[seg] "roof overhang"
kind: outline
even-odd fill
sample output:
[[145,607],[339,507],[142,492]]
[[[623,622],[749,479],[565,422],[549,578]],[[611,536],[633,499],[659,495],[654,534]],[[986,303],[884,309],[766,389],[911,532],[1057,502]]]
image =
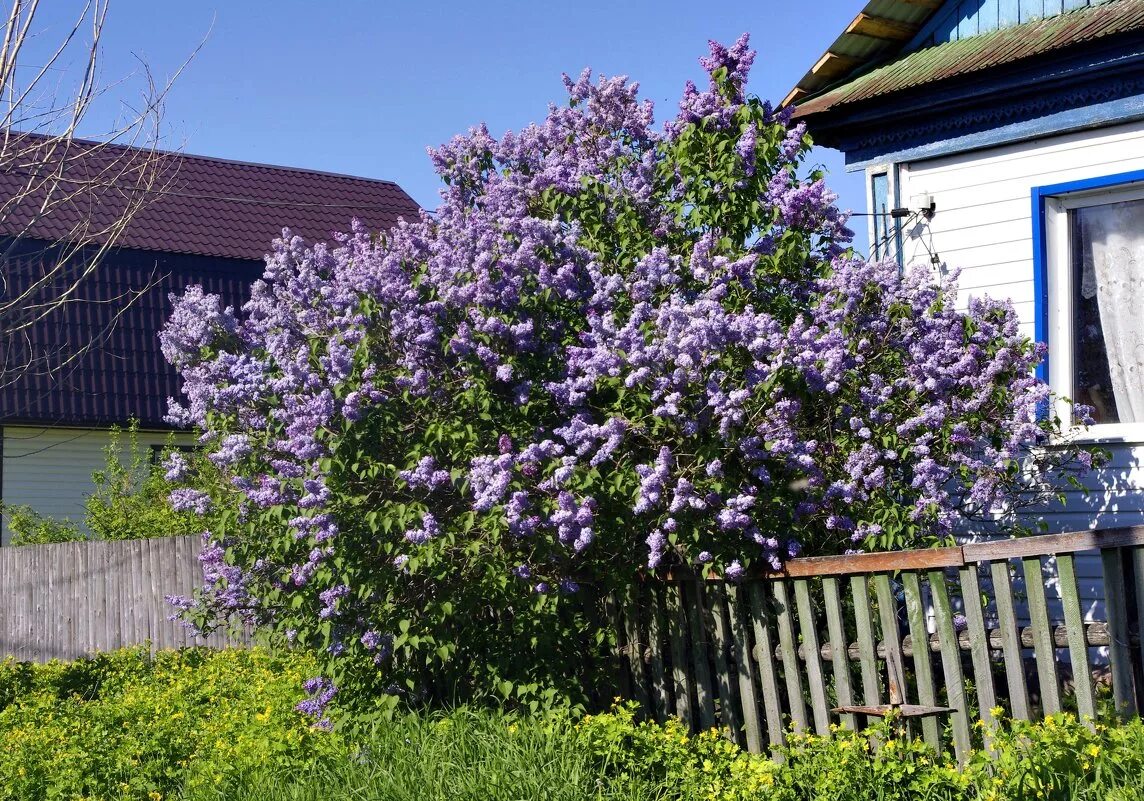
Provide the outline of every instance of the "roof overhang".
[[881,63],[895,54],[916,35],[942,4],[944,0],[870,0],[781,102],[786,106],[823,90],[852,74]]

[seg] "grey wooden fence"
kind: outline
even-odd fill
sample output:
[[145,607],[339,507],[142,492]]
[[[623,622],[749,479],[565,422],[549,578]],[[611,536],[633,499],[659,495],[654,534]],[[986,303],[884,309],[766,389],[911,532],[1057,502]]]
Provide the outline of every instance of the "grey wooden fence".
[[[725,725],[740,744],[754,752],[782,743],[787,726],[826,734],[835,720],[853,728],[895,707],[935,748],[952,747],[960,759],[973,744],[975,714],[985,723],[984,738],[994,723],[989,710],[1001,704],[1014,718],[1031,719],[1069,707],[1088,717],[1096,712],[1093,661],[1107,665],[1115,708],[1123,716],[1144,709],[1144,647],[1138,634],[1144,617],[1144,527],[1046,536],[938,549],[791,560],[782,574],[736,583],[685,576],[650,579],[617,601],[616,622],[620,638],[621,690],[659,719],[675,714],[697,729]],[[1104,565],[1106,621],[1084,621],[1075,576],[1074,553],[1098,549]],[[1054,574],[1059,582],[1064,620],[1051,621],[1045,599],[1045,576]],[[1023,586],[1031,625],[1019,627],[1015,613],[1014,588]],[[927,610],[931,611],[935,632],[927,627]]]
[[203,644],[221,647],[233,643],[218,632],[205,639],[197,638],[182,623],[168,619],[174,611],[164,596],[189,595],[203,582],[198,556],[201,548],[199,537],[172,537],[140,540],[79,542],[0,548],[0,655],[41,662],[55,658],[72,659],[94,650],[106,650],[150,641],[157,649]]

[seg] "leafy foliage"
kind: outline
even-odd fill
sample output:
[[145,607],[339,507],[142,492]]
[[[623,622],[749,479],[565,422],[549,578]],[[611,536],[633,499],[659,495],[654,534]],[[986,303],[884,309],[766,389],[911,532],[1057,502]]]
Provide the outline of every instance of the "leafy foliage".
[[492,696],[527,704],[586,704],[608,642],[599,625],[599,596],[661,566],[721,571],[732,580],[798,554],[930,544],[948,538],[959,523],[1043,500],[1063,472],[1087,469],[1092,457],[1057,445],[1058,421],[1038,414],[1050,392],[1032,373],[1044,350],[1022,336],[1011,304],[977,298],[959,312],[953,280],[861,260],[845,249],[850,233],[819,173],[801,165],[810,141],[788,115],[745,93],[753,55],[744,36],[729,49],[712,42],[706,90],[687,84],[677,116],[657,131],[651,108],[625,79],[566,78],[568,105],[551,109],[545,122],[496,139],[482,126],[430,153],[446,185],[440,209],[376,237],[358,228],[329,247],[283,237],[240,315],[197,287],[187,288],[162,336],[164,353],[183,375],[186,403],[172,408],[172,419],[204,428],[219,481],[172,492],[173,504],[209,518],[208,591],[196,608],[199,623],[237,613],[327,658],[327,674],[312,685],[315,716],[340,688],[370,686],[408,698]]
[[[106,461],[104,468],[93,474],[94,491],[85,499],[85,524],[94,540],[121,540],[199,534],[203,528],[202,522],[194,512],[175,510],[168,499],[175,486],[168,478],[149,447],[140,445],[137,425],[133,424],[125,431],[113,427],[109,444],[105,449]],[[179,453],[181,458],[194,463],[194,467],[182,476],[184,481],[204,480],[202,473],[210,469],[210,463],[203,457],[176,449],[173,437],[169,437],[162,454],[168,460],[172,453]]]
[[43,515],[34,510],[30,505],[0,504],[0,512],[11,535],[10,545],[15,546],[77,541],[87,538],[77,524],[69,519],[58,519]]
[[73,662],[36,665],[7,661],[0,664],[0,798],[33,801],[40,799],[136,799],[146,801],[177,796],[180,792],[213,791],[217,783],[256,769],[279,772],[298,770],[320,758],[330,739],[312,729],[296,708],[301,677],[314,668],[304,656],[274,656],[262,651],[207,651],[161,652],[152,658],[145,649],[130,649]]
[[[324,801],[332,792],[364,801],[529,800],[746,801],[750,799],[848,801],[924,799],[993,801],[1142,799],[1139,777],[1144,771],[1144,724],[1138,718],[1121,725],[1079,721],[1066,713],[1035,723],[1003,721],[993,739],[993,751],[974,751],[963,769],[885,723],[861,734],[837,729],[828,737],[792,734],[779,762],[742,752],[718,729],[692,735],[674,718],[663,725],[639,721],[633,704],[618,705],[605,714],[576,718],[560,712],[532,715],[463,708],[444,713],[396,713],[371,725],[323,732],[296,711],[299,680],[317,668],[311,657],[258,650],[213,652],[203,649],[148,654],[145,649],[129,649],[67,663],[0,663],[0,799],[39,801],[62,799],[289,801]],[[871,749],[871,736],[884,746]]]

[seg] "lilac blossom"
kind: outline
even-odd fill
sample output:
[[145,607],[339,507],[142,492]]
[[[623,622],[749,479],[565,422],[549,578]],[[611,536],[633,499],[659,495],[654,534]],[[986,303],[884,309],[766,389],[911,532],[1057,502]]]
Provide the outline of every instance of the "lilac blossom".
[[[698,562],[734,580],[800,556],[900,545],[916,530],[937,541],[971,520],[1012,521],[1014,509],[1066,470],[1070,448],[1044,448],[1058,433],[1040,412],[1052,398],[1034,372],[1045,350],[1023,338],[1012,304],[976,297],[959,306],[956,277],[862,259],[844,249],[852,234],[825,181],[802,172],[806,128],[745,91],[754,54],[745,35],[729,47],[711,42],[705,87],[687,84],[676,116],[656,128],[651,105],[625,77],[564,76],[569,102],[552,106],[542,122],[497,137],[481,125],[429,152],[442,183],[440,207],[378,235],[357,223],[326,244],[312,244],[284,229],[243,307],[236,312],[195,286],[176,299],[161,347],[182,378],[182,398],[171,403],[170,420],[204,430],[203,446],[222,477],[211,495],[181,486],[170,496],[173,507],[210,515],[214,497],[238,510],[238,540],[206,537],[203,564],[210,608],[292,628],[317,618],[340,630],[321,642],[331,656],[379,656],[398,622],[456,581],[498,581],[510,593],[565,591],[593,570],[628,579],[638,571]],[[728,156],[724,174],[682,159],[688,140]],[[321,718],[332,685],[311,690],[307,714]],[[172,482],[188,478],[173,456],[165,466]],[[707,197],[745,212],[721,218]],[[273,592],[278,602],[259,607],[257,598]]]

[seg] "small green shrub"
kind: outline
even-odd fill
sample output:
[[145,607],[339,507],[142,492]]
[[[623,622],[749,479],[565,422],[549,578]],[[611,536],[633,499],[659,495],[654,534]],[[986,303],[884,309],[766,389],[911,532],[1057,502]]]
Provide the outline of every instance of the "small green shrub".
[[[157,463],[150,448],[139,444],[137,425],[133,424],[125,431],[113,427],[109,444],[105,449],[106,461],[104,468],[93,473],[93,490],[85,502],[85,524],[95,540],[120,540],[197,534],[203,531],[203,521],[192,512],[175,510],[167,500],[174,486],[166,479],[161,458]],[[191,483],[211,468],[210,462],[200,453],[186,453],[182,456],[191,466]],[[173,438],[169,438],[163,457],[175,448]]]
[[136,799],[150,801],[211,789],[231,776],[263,770],[287,776],[319,760],[334,739],[316,730],[293,708],[300,696],[299,684],[314,670],[305,656],[277,656],[262,650],[214,652],[196,649],[150,655],[146,649],[130,649],[72,662],[38,666],[5,661],[0,668],[0,799]]
[[86,539],[79,525],[69,519],[56,519],[42,515],[29,506],[0,503],[0,511],[11,534],[10,545],[16,546],[76,541]]

